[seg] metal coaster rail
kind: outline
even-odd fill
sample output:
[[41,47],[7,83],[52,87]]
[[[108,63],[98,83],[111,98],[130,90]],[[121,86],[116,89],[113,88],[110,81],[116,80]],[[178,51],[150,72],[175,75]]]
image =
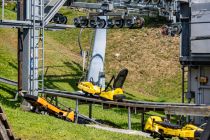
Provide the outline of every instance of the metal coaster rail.
[[[175,103],[171,103],[151,102],[141,101],[129,100],[125,99],[121,101],[110,101],[102,99],[96,96],[94,96],[90,97],[85,95],[80,92],[71,92],[58,90],[52,89],[44,89],[43,94],[59,97],[67,98],[75,100],[78,100],[79,102],[86,103],[97,104],[105,106],[109,108],[129,108],[134,109],[141,112],[154,111],[165,111],[166,114],[181,115],[203,116],[207,116],[206,117],[210,116],[210,107],[209,105],[199,104],[200,105],[195,104]],[[0,82],[3,82],[14,86],[17,85],[17,82],[3,78],[0,78]]]

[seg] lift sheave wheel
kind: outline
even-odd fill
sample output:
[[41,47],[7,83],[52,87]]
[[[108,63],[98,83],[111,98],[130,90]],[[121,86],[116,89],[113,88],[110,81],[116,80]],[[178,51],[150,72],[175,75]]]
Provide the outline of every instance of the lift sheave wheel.
[[131,0],[124,0],[122,1],[126,4],[130,4],[131,2]]
[[107,22],[107,27],[109,28],[113,28],[114,27],[114,23],[112,19],[108,19]]
[[68,20],[67,17],[62,14],[58,13],[54,14],[56,15],[51,19],[51,22],[53,22],[57,24],[66,24]]
[[160,3],[160,0],[152,0],[152,4],[155,4],[156,5]]
[[151,0],[143,0],[144,5],[145,4],[149,4]]
[[124,19],[120,18],[121,19],[117,19],[115,20],[115,24],[118,28],[122,28],[124,25],[124,21],[125,23]]
[[25,96],[24,94],[24,99],[28,101],[34,108],[38,108],[42,110],[46,111],[50,114],[51,114],[60,118],[62,118],[66,120],[71,121],[73,122],[74,120],[74,116],[75,116],[73,111],[65,111],[53,105],[48,102],[47,101],[46,99],[39,97],[27,94]]
[[[123,94],[123,90],[122,88],[128,73],[128,69],[124,69],[120,71],[116,78],[115,79],[114,75],[108,84],[105,89],[93,84],[92,82],[80,82],[77,87],[85,93],[93,95],[98,95],[103,98],[105,99],[119,101],[125,98],[125,95]],[[111,87],[111,84],[114,79],[113,85]]]
[[145,125],[144,131],[151,133],[154,138],[157,137],[158,137],[161,139],[168,138],[177,137],[181,139],[187,139],[192,140],[199,139],[203,131],[204,130],[192,124],[186,124],[186,125],[182,127],[182,126],[172,124],[167,120],[163,120],[161,117],[157,116],[153,116],[149,117]]

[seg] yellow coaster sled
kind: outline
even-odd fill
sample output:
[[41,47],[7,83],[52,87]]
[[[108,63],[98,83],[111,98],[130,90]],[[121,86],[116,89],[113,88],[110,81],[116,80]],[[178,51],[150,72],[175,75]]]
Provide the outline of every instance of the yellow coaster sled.
[[144,131],[151,133],[154,138],[158,137],[161,139],[168,138],[177,137],[181,139],[195,140],[200,138],[201,135],[203,131],[204,130],[194,125],[190,124],[186,124],[185,126],[181,126],[173,124],[172,124],[167,120],[163,121],[161,117],[157,116],[153,116],[149,117],[145,125]]
[[56,117],[62,118],[66,120],[74,122],[74,118],[75,116],[74,111],[66,111],[59,108],[51,104],[44,98],[31,95],[27,94],[25,96],[24,94],[24,99],[28,101],[32,106],[39,108],[42,110],[46,110],[50,115],[58,116]]
[[[98,95],[103,98],[105,99],[112,100],[121,100],[125,98],[122,88],[128,73],[128,69],[124,69],[120,71],[116,78],[113,76],[108,84],[105,89],[93,84],[92,82],[80,82],[77,87],[85,93],[93,95]],[[113,84],[114,85],[111,85],[112,81],[114,81]]]

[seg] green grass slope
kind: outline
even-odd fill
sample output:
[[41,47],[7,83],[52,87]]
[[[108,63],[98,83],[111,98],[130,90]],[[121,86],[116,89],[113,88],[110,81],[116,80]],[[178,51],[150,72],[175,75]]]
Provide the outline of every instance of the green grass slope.
[[24,140],[50,140],[48,139],[57,140],[70,140],[68,139],[77,140],[97,140],[118,139],[125,140],[132,139],[130,140],[143,139],[148,139],[139,136],[135,136],[116,133],[105,131],[99,130],[92,128],[87,127],[83,125],[79,125],[61,120],[50,116],[44,115],[39,115],[34,113],[26,112],[21,111],[20,109],[5,108],[10,123],[16,136],[21,138]]
[[[125,67],[129,68],[129,74],[125,84],[126,96],[136,100],[162,101],[170,101],[175,102],[180,100],[180,80],[178,57],[178,37],[173,38],[161,36],[159,32],[160,28],[156,27],[146,27],[141,30],[109,30],[108,35],[108,40],[106,56],[106,67],[107,79],[111,77],[112,74],[116,74],[119,70]],[[15,133],[19,137],[26,139],[112,139],[146,139],[138,136],[131,136],[108,132],[85,127],[81,125],[77,125],[45,115],[39,115],[23,111],[19,108],[20,104],[20,101],[13,102],[9,100],[14,98],[16,88],[8,86],[9,85],[0,84],[0,103],[4,108]],[[49,31],[46,32],[45,48],[45,86],[48,88],[53,88],[72,91],[77,89],[76,87],[76,83],[82,74],[82,70],[81,66],[82,60],[79,54],[77,39],[79,33],[79,29],[67,29],[69,30],[55,32]],[[17,33],[15,29],[0,29],[0,77],[5,77],[13,80],[17,80],[17,63],[16,59],[17,49]],[[94,105],[93,117],[101,120],[109,124],[112,122],[112,125],[119,128],[127,128],[127,114],[126,110],[115,109],[103,110],[99,105]],[[86,28],[82,36],[82,46],[89,49],[93,31]],[[60,11],[70,19],[76,16],[85,14],[75,10],[64,9]],[[140,129],[140,114],[132,114],[132,128],[138,130]],[[74,108],[75,106],[75,102],[64,99],[59,99],[64,104]],[[80,105],[79,109],[81,113],[86,115],[88,114],[86,105]],[[11,19],[15,19],[15,13],[10,11],[6,11],[6,18]],[[119,53],[119,58],[115,55]]]
[[[180,71],[178,59],[179,50],[178,47],[179,45],[177,37],[173,38],[172,37],[162,36],[160,33],[160,28],[155,27],[151,28],[146,28],[146,27],[140,30],[122,30],[116,31],[112,30],[109,32],[108,43],[107,56],[106,65],[106,69],[109,74],[115,73],[123,67],[127,67],[129,69],[129,73],[125,88],[128,92],[133,94],[137,99],[143,97],[149,98],[149,100],[164,101],[169,101],[174,102],[178,101],[180,97],[181,89]],[[116,57],[116,53],[118,53],[119,57]]]

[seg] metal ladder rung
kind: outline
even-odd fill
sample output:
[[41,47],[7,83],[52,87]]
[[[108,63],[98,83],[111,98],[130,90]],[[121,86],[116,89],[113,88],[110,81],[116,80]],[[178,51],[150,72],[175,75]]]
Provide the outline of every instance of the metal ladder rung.
[[[35,48],[31,47],[31,49],[34,49],[43,50],[43,48],[37,47],[33,47]],[[33,58],[33,57],[32,56],[32,58]]]
[[[43,54],[44,46],[44,7],[45,7],[44,4],[43,0],[39,0],[39,2],[32,1],[32,5],[31,12],[32,22],[34,25],[33,24],[31,35],[32,43],[30,47],[31,49],[31,64],[34,64],[30,66],[31,70],[30,72],[31,72],[30,76],[31,82],[30,90],[32,93],[35,92],[39,92],[39,90],[44,88],[44,81],[43,77],[44,73],[44,52]],[[42,12],[40,13],[36,13],[36,10],[40,10]],[[33,63],[38,63],[37,65]],[[36,83],[39,83],[37,86]],[[39,52],[38,54],[35,52]],[[39,30],[39,34],[38,32]],[[32,54],[33,52],[33,56]],[[40,87],[41,85],[41,89]]]
[[[33,37],[31,38],[38,39],[42,40],[44,38],[42,37]],[[36,46],[38,44],[37,42]],[[31,48],[33,48],[32,46]]]
[[36,80],[42,80],[40,79],[33,79],[33,77],[32,75],[30,79],[35,81]]
[[[40,47],[35,47],[34,49],[42,50],[44,49]],[[32,47],[32,49],[33,49],[33,48]]]
[[[41,67],[37,67],[33,68],[36,70],[39,69],[43,69],[42,65]],[[33,71],[32,69],[31,71]]]
[[40,71],[41,71],[45,70],[42,68],[37,69]]
[[38,61],[39,57],[35,57],[32,59],[37,59]]
[[[42,17],[38,16],[34,16],[37,18],[39,18],[41,19],[34,19],[36,23],[42,23],[43,19],[40,18]],[[37,25],[36,25],[35,27],[41,27]],[[33,21],[33,20],[32,19],[32,21]]]
[[44,38],[41,36],[36,36],[33,38]]
[[39,79],[32,79],[35,81],[43,81],[45,80]]
[[35,37],[35,39],[43,39],[43,37]]
[[30,89],[32,90],[29,91],[33,92],[34,91],[39,91],[37,90]]
[[41,18],[43,16],[37,15],[32,15],[32,17],[40,17]]
[[38,92],[43,92],[44,89],[42,90],[39,89]]
[[35,68],[33,69],[39,70],[43,69],[43,67],[37,67],[39,68]]
[[32,5],[32,6],[41,7],[45,6],[43,5],[39,4],[41,5],[33,4]]

